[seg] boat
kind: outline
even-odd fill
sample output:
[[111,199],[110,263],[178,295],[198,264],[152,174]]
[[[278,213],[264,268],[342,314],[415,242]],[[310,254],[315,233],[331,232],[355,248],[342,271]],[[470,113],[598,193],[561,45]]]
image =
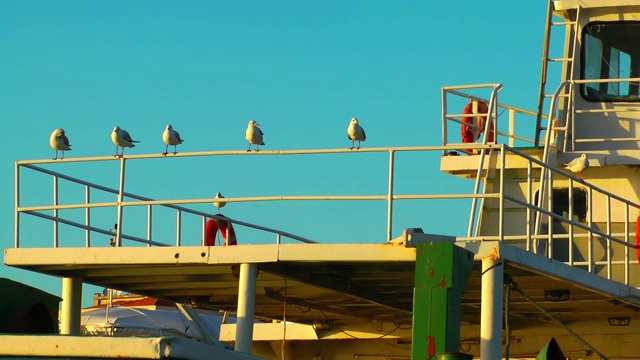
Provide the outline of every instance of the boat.
[[[67,166],[98,162],[118,162],[120,171],[117,184],[99,184],[54,170],[56,160],[21,160],[16,162],[16,235],[14,247],[5,250],[5,265],[63,278],[61,333],[79,338],[81,286],[85,283],[177,302],[187,308],[226,311],[236,314],[237,323],[221,325],[219,341],[233,344],[235,353],[267,359],[519,359],[550,358],[591,359],[640,359],[640,261],[638,253],[640,194],[640,41],[640,4],[630,0],[548,0],[537,105],[532,111],[501,102],[502,83],[442,86],[441,143],[422,146],[344,149],[262,150],[258,153],[232,150],[179,153],[174,159],[213,159],[232,156],[289,157],[352,157],[382,154],[382,166],[388,166],[387,192],[375,194],[319,194],[160,199],[125,191],[126,168],[167,156],[156,154],[64,159]],[[199,208],[203,204],[290,201],[376,201],[385,204],[386,230],[376,242],[327,242]],[[54,178],[54,195],[61,180],[117,198],[115,202],[99,201],[56,202],[24,206],[22,177],[28,170]],[[400,192],[397,158],[413,153],[423,161],[410,166],[436,166],[456,184],[445,189],[424,186],[419,193]],[[210,219],[234,224],[238,238],[237,246],[207,246],[182,237],[188,218],[203,235]],[[21,237],[22,223],[33,217],[54,223],[53,247],[32,247],[33,239]],[[413,201],[430,208],[430,218],[397,232],[402,201]],[[429,225],[449,218],[451,207],[464,201],[469,216],[447,233],[430,232]],[[151,232],[158,210],[175,212],[177,235],[170,239]],[[112,208],[118,216],[116,228],[98,227],[89,214],[95,208]],[[58,236],[58,224],[84,232],[82,244]],[[78,208],[87,213],[85,222],[65,214]],[[126,222],[133,209],[146,209],[145,215]],[[332,227],[351,226],[327,215]],[[96,244],[98,237],[110,238],[113,246]],[[563,47],[553,48],[551,39],[561,39]],[[84,337],[94,342],[103,337]]]

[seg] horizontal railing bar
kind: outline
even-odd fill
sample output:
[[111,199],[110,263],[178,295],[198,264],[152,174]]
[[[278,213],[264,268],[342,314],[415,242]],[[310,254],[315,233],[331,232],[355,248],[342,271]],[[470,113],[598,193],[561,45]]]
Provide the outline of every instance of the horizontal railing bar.
[[[91,226],[89,226],[62,218],[36,212],[27,212],[25,213],[31,215],[39,217],[50,220],[55,221],[86,230],[94,231],[100,233],[111,236],[115,236],[115,233]],[[123,234],[122,233],[121,237],[134,241],[146,244],[150,244],[158,246],[169,246],[169,245],[148,240]]]
[[[624,108],[602,109],[595,109],[581,110],[577,110],[574,112],[578,114],[589,113],[610,113],[631,112],[636,112],[640,111],[640,107],[637,107],[633,108]],[[627,121],[631,121],[636,120],[638,119],[624,119]]]
[[591,79],[571,80],[571,81],[576,84],[600,83],[612,83],[633,82],[640,82],[640,78],[620,78],[616,79],[610,78],[612,79]]
[[[170,158],[187,157],[216,156],[257,156],[280,155],[301,155],[318,154],[363,153],[398,152],[440,151],[449,149],[447,145],[441,145],[437,146],[423,146],[389,147],[363,148],[357,150],[352,150],[348,148],[338,149],[319,149],[265,150],[248,152],[245,150],[227,150],[213,151],[191,152],[181,152],[175,155],[171,155]],[[115,158],[112,156],[104,156],[100,157],[66,158],[63,160],[43,159],[39,160],[26,160],[16,161],[17,166],[24,166],[36,164],[43,164],[62,163],[119,160],[121,158]],[[159,158],[168,158],[161,154],[142,154],[140,155],[126,155],[122,158],[129,160],[133,160]]]
[[115,207],[119,204],[116,202],[109,202],[105,203],[101,203],[79,204],[57,205],[37,206],[20,207],[16,208],[16,212],[32,212],[36,211],[59,210],[66,210],[79,209],[96,208],[111,207]]
[[584,139],[575,139],[574,142],[579,143],[601,142],[635,142],[640,141],[640,138],[599,138],[601,139],[593,138],[586,139],[582,138]]
[[446,92],[453,92],[452,90],[474,89],[483,88],[493,88],[497,86],[499,84],[491,83],[486,83],[484,84],[480,84],[462,85],[444,86],[443,85],[442,90]]

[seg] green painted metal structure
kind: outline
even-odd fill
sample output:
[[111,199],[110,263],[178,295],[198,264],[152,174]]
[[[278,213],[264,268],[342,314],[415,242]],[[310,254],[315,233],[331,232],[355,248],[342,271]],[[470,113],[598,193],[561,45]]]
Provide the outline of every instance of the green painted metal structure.
[[450,242],[426,242],[416,244],[415,285],[413,307],[413,321],[411,359],[433,359],[437,356],[444,359],[463,359],[467,355],[458,353],[460,345],[461,296],[466,287],[473,262],[473,253]]

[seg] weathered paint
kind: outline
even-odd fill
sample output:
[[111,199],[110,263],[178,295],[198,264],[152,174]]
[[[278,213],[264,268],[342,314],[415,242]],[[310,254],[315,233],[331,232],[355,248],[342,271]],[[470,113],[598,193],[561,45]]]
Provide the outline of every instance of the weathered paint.
[[452,243],[418,243],[416,247],[416,263],[413,311],[413,339],[425,339],[425,341],[414,341],[412,345],[412,359],[431,359],[440,352],[459,351],[460,341],[461,295],[465,289],[473,261],[474,254],[469,251],[459,247]]

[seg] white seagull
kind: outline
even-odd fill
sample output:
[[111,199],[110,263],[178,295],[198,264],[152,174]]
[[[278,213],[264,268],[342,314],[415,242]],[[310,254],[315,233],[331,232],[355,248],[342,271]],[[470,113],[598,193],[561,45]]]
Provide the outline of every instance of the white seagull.
[[58,160],[58,151],[62,151],[62,155],[61,160],[64,159],[64,151],[68,151],[72,150],[70,145],[69,140],[66,135],[64,129],[60,128],[56,128],[52,133],[50,137],[50,145],[56,152],[56,156],[53,160]]
[[177,131],[173,130],[172,125],[168,124],[162,135],[163,140],[166,145],[165,151],[163,154],[165,157],[168,153],[168,146],[174,146],[174,150],[173,155],[177,154],[177,145],[182,144],[184,140],[181,139],[180,135]]
[[582,181],[584,181],[583,176],[583,171],[589,167],[589,162],[586,154],[582,154],[579,158],[574,159],[568,163],[564,164],[565,168],[575,173],[578,178]]
[[359,121],[354,116],[351,120],[347,130],[348,138],[352,140],[352,144],[351,151],[355,146],[355,141],[358,141],[358,145],[357,149],[360,149],[360,145],[361,141],[366,141],[366,135],[364,129],[359,125]]
[[[136,147],[134,143],[138,143],[140,141],[133,140],[128,132],[122,129],[118,126],[115,126],[111,134],[111,138],[112,142],[116,145],[116,152],[115,156],[123,157],[124,153],[124,148],[127,147],[131,148]],[[118,151],[118,147],[122,147],[122,152],[119,156]]]
[[259,127],[257,127],[261,125],[252,119],[248,124],[248,126],[245,132],[245,136],[249,143],[249,148],[246,152],[251,152],[251,145],[254,144],[256,145],[256,152],[259,152],[259,145],[265,145],[263,138],[263,133]]
[[[228,203],[224,202],[220,202],[214,201],[213,204],[218,209],[219,215],[220,213],[220,209],[224,207]],[[215,199],[224,199],[224,196],[219,192],[218,192],[215,197]]]

